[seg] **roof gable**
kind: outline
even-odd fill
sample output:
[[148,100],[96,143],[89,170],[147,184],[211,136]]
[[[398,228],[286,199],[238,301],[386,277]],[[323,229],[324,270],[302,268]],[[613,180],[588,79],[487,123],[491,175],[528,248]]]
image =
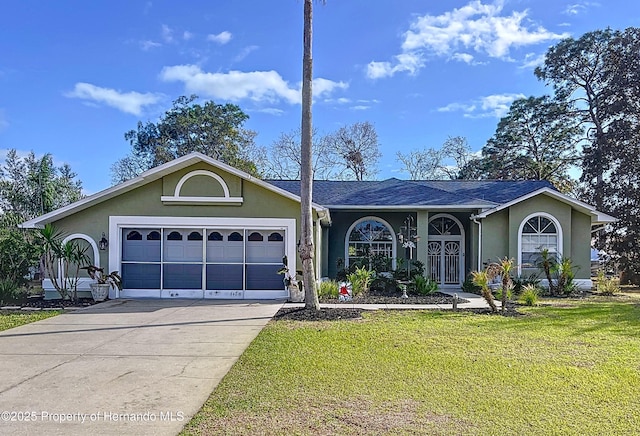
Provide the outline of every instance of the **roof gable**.
[[[164,164],[153,168],[132,179],[89,196],[71,204],[25,222],[19,225],[24,228],[37,228],[48,222],[59,220],[80,211],[113,198],[162,178],[167,175],[201,162],[206,163],[213,167],[231,174],[295,201],[300,202],[300,196],[273,185],[210,157],[198,152],[193,152]],[[323,207],[314,203],[313,208],[319,211],[326,211]]]

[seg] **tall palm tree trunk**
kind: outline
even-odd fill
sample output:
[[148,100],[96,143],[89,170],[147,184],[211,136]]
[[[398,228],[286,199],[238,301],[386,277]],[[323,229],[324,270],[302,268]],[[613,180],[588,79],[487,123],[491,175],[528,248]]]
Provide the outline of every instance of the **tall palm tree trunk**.
[[303,42],[304,46],[303,63],[302,98],[301,147],[301,239],[299,247],[299,254],[301,259],[303,272],[303,283],[305,294],[305,308],[319,310],[319,303],[315,285],[315,278],[313,262],[313,254],[314,250],[313,243],[312,200],[313,179],[312,166],[312,67],[312,0],[304,0],[304,31]]

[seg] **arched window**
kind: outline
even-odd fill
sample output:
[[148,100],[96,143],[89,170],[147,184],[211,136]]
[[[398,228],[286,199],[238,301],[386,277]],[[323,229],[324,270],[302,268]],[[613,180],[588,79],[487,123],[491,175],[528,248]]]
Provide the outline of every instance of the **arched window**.
[[151,231],[147,236],[147,240],[151,240],[158,241],[161,239],[160,232],[156,231]]
[[268,237],[268,241],[271,242],[279,242],[283,241],[283,237],[282,234],[275,232],[273,233],[271,233]]
[[223,241],[223,237],[221,233],[216,231],[214,231],[209,234],[208,239],[210,241]]
[[136,231],[131,231],[127,234],[126,239],[129,240],[142,240],[142,236],[140,232]]
[[383,256],[391,259],[392,263],[395,262],[396,252],[395,237],[392,229],[390,225],[381,219],[374,217],[367,217],[359,220],[354,223],[347,232],[345,245],[346,249],[345,258],[346,267],[355,262],[362,262],[366,260],[370,260],[372,256]]
[[534,267],[542,249],[547,249],[552,256],[560,258],[562,236],[560,225],[553,216],[542,213],[531,215],[524,219],[520,226],[519,239],[520,245],[519,256],[520,254],[519,264],[521,267],[528,268]]
[[167,240],[170,241],[178,241],[183,239],[182,235],[180,232],[176,231],[171,231],[167,236]]
[[248,241],[252,241],[255,242],[259,241],[263,241],[263,237],[261,233],[257,232],[252,232],[248,237]]
[[202,241],[203,238],[201,233],[196,231],[192,231],[187,237],[187,240],[192,241]]
[[428,233],[431,236],[440,236],[457,235],[461,235],[461,231],[460,227],[456,221],[451,218],[447,216],[439,216],[441,217],[436,217],[429,222]]
[[230,241],[243,241],[243,236],[238,232],[231,232],[233,233],[229,234],[227,240]]

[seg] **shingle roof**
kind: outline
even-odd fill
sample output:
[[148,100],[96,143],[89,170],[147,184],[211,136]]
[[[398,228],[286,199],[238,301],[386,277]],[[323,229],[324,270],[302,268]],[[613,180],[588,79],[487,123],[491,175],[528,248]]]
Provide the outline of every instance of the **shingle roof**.
[[[382,181],[314,181],[313,190],[313,201],[324,206],[332,207],[365,206],[427,206],[492,207],[513,200],[543,187],[552,187],[547,181],[460,181],[456,180],[418,181],[401,180],[392,178]],[[267,182],[299,196],[300,190],[300,181],[282,180],[268,180]]]

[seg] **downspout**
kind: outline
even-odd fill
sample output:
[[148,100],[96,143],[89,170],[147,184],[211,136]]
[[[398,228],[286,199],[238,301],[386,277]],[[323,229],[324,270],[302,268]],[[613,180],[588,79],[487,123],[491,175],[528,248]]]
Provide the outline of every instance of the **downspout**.
[[473,216],[471,217],[473,222],[478,225],[478,252],[477,267],[477,271],[481,271],[482,269],[482,222],[478,220],[477,216]]

